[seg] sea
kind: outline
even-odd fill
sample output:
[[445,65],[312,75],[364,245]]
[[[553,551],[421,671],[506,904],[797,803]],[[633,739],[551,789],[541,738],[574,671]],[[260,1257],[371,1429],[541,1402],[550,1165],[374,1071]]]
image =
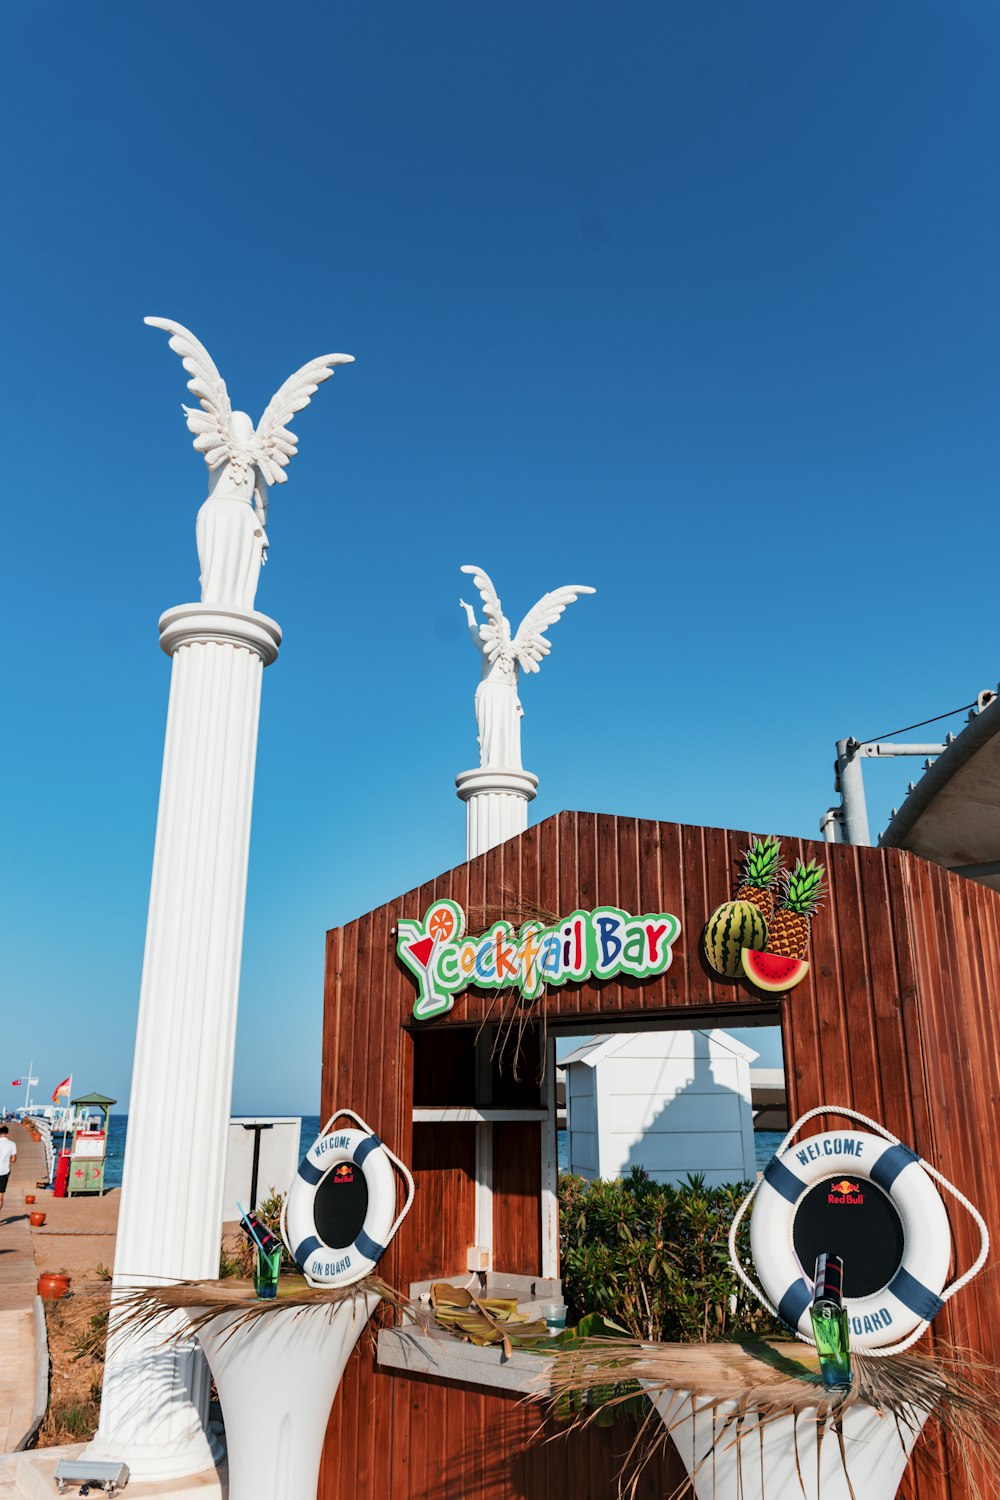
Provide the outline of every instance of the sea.
[[[757,1171],[762,1172],[780,1145],[784,1137],[784,1132],[759,1131],[754,1134],[755,1157]],[[568,1133],[561,1129],[558,1133],[558,1162],[560,1170],[566,1170],[568,1166]]]
[[[106,1187],[120,1187],[121,1184],[128,1115],[111,1113],[105,1172]],[[757,1170],[762,1171],[783,1139],[783,1132],[760,1131],[755,1133],[755,1149]],[[319,1134],[322,1118],[318,1115],[304,1115],[302,1119],[301,1141],[303,1150]],[[568,1151],[567,1132],[561,1129],[558,1133],[558,1159],[560,1170],[568,1168]]]

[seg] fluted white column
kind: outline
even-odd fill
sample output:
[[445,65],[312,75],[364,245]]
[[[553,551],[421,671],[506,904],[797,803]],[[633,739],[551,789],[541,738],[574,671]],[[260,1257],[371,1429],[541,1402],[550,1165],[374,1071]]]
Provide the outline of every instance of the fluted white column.
[[[230,1106],[262,670],[277,657],[281,634],[276,622],[261,614],[198,604],[171,608],[160,619],[160,644],[173,660],[114,1271],[116,1290],[159,1281],[212,1278],[218,1275],[226,1140]],[[107,1356],[99,1431],[87,1456],[124,1459],[136,1479],[168,1479],[211,1467],[217,1455],[206,1429],[208,1374],[203,1356],[190,1341],[164,1350],[162,1328],[149,1335],[112,1335]]]
[[510,770],[483,767],[461,773],[456,777],[457,795],[467,805],[467,859],[471,858],[526,830],[528,803],[536,796],[538,777],[521,769]]

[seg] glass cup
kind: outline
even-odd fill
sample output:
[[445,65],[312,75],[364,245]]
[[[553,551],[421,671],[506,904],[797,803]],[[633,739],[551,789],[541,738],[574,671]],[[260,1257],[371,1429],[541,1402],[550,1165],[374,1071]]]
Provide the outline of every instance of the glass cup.
[[539,1316],[544,1319],[550,1336],[555,1336],[566,1328],[567,1309],[565,1303],[552,1301],[539,1303]]
[[255,1291],[257,1299],[274,1299],[277,1295],[281,1251],[280,1247],[269,1254],[257,1248],[256,1255]]

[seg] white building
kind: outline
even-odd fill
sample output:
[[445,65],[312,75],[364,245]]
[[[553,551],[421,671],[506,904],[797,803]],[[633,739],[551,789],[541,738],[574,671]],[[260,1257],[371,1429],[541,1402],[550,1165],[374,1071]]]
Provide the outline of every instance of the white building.
[[754,1178],[756,1174],[751,1099],[750,1064],[759,1055],[719,1029],[618,1033],[593,1039],[560,1060],[565,1073],[569,1170],[588,1179],[621,1177],[638,1165],[656,1182],[682,1182],[688,1173],[701,1172],[710,1186]]

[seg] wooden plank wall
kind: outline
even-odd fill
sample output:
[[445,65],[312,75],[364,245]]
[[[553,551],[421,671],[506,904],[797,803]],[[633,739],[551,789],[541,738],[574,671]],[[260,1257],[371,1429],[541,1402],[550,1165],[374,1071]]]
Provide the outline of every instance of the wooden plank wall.
[[[503,916],[513,921],[608,903],[636,912],[672,910],[683,924],[668,973],[644,984],[625,979],[556,989],[548,998],[549,1021],[558,1029],[584,1030],[618,1016],[664,1024],[745,1024],[750,1017],[781,1018],[790,1116],[824,1104],[846,1104],[880,1120],[956,1182],[983,1211],[994,1237],[1000,1232],[1000,1185],[991,1168],[1000,1084],[1000,896],[904,853],[785,840],[786,859],[816,857],[829,868],[831,896],[814,924],[810,976],[789,1001],[770,1005],[741,982],[722,982],[705,964],[698,939],[709,913],[731,893],[731,878],[747,833],[566,812],[328,935],[323,1056],[323,1113],[346,1103],[357,1109],[418,1173],[421,1198],[379,1268],[397,1287],[449,1269],[471,1223],[472,1132],[456,1126],[412,1126],[414,1088],[413,983],[395,959],[392,931],[398,918],[421,916],[433,900],[448,894],[464,904],[474,931]],[[368,1350],[351,1361],[331,1418],[320,1490],[321,1500],[556,1500],[613,1495],[614,1451],[627,1438],[598,1431],[550,1444],[528,1443],[538,1419],[509,1398],[377,1371]],[[979,1350],[1000,1364],[1000,1278],[987,1272],[935,1321],[935,1339]],[[505,1255],[538,1261],[528,1134],[503,1157],[511,1166],[497,1198],[497,1233]],[[960,1473],[943,1474],[935,1441],[923,1439],[902,1494],[918,1500],[970,1500]],[[432,1028],[467,1026],[485,1019],[490,1000],[469,991]],[[663,1496],[677,1483],[676,1460],[650,1466],[642,1494]],[[961,1267],[974,1255],[974,1233],[960,1208],[952,1215]]]
[[[788,1005],[783,1028],[790,1118],[822,1103],[840,1103],[878,1119],[954,1182],[983,1213],[995,1245],[1000,1224],[1000,1187],[993,1163],[1000,1099],[1000,1020],[1000,910],[998,894],[903,852],[838,847],[833,853],[831,874],[836,921],[818,922],[812,959],[825,981]],[[989,1264],[983,1274],[942,1311],[921,1347],[974,1349],[1000,1365],[1000,1280]],[[970,1491],[958,1469],[949,1482],[940,1469],[956,1462],[929,1433],[919,1446],[900,1494],[911,1500],[965,1500]],[[978,1233],[970,1217],[945,1194],[954,1233],[957,1266],[964,1271],[979,1251]],[[984,1494],[996,1493],[995,1476],[978,1475]]]

